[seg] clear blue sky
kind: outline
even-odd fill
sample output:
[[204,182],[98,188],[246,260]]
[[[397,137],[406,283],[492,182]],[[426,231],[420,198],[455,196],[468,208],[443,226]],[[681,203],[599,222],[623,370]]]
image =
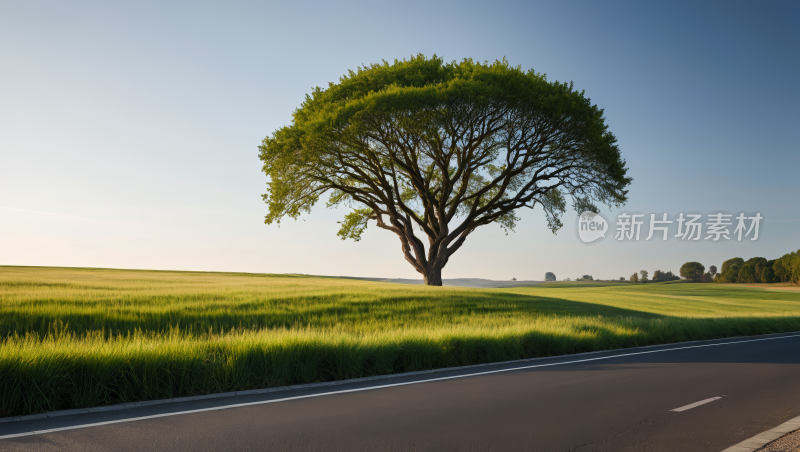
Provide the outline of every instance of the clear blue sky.
[[265,182],[256,151],[262,138],[290,121],[291,114],[313,86],[324,86],[356,66],[423,53],[456,60],[468,57],[483,61],[505,57],[513,64],[545,73],[551,80],[572,81],[604,110],[634,179],[627,210],[646,212],[760,211],[765,218],[759,242],[619,244],[610,239],[589,248],[576,241],[571,212],[557,237],[548,231],[541,211],[524,212],[516,233],[505,236],[499,227],[490,226],[476,232],[444,269],[444,277],[543,279],[544,272],[553,270],[560,279],[589,273],[600,279],[625,276],[642,269],[676,271],[688,259],[718,266],[728,257],[777,256],[800,247],[800,139],[800,94],[800,2],[616,2],[295,2],[42,2],[26,0],[0,3],[0,264],[210,270],[392,277],[418,277],[401,256],[397,238],[373,227],[360,243],[342,242],[335,235],[342,212],[318,208],[298,222],[287,221],[280,227],[263,225]]

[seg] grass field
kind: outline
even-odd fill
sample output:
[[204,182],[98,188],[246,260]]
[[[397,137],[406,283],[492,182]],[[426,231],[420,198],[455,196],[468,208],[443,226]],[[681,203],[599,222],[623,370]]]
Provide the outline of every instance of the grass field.
[[318,277],[250,274],[15,267],[0,267],[0,415],[22,414],[107,404],[351,378],[407,371],[673,342],[800,330],[800,291],[712,284],[663,283],[653,284],[599,283],[559,283],[512,289],[479,289],[413,286]]

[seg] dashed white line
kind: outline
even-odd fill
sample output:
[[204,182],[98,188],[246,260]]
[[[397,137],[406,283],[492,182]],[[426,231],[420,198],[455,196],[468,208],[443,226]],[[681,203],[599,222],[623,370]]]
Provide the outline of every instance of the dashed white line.
[[670,410],[671,411],[680,412],[688,410],[714,401],[723,398],[721,397],[713,397],[711,398],[705,399],[694,403],[677,408]]

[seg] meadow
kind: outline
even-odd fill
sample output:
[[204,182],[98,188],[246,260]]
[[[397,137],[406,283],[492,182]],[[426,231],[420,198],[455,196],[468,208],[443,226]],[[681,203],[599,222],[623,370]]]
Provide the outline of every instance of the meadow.
[[0,416],[119,403],[353,378],[401,372],[675,342],[800,330],[800,292],[780,286],[749,287],[677,282],[644,284],[572,282],[508,289],[480,289],[416,286],[309,276],[0,266]]

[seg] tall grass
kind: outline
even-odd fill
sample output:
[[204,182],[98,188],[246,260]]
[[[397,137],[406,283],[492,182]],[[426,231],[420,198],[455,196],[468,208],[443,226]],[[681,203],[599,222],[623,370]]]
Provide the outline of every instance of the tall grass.
[[415,287],[322,278],[229,274],[0,267],[0,323],[3,333],[0,345],[0,411],[5,415],[332,380],[462,365],[699,339],[800,330],[800,294],[696,284],[658,284],[587,287],[563,285],[497,290]]

